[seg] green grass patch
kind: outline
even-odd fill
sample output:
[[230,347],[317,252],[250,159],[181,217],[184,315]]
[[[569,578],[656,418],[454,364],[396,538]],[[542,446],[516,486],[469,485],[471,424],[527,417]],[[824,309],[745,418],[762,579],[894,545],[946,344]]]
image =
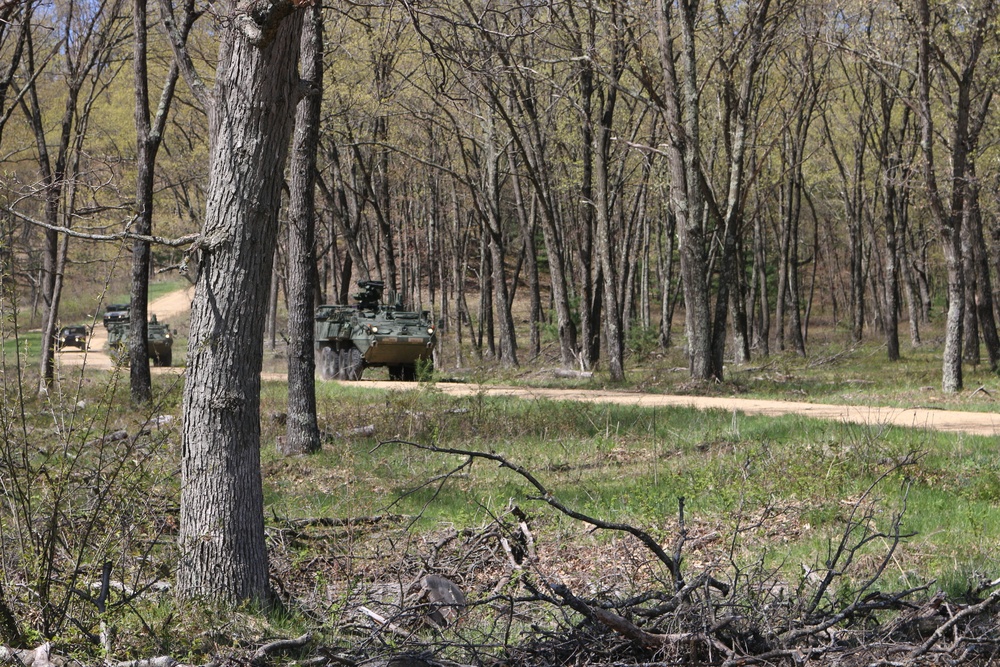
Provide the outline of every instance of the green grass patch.
[[[265,480],[269,515],[291,518],[401,513],[414,518],[417,530],[432,530],[443,524],[469,525],[511,502],[544,516],[555,527],[570,524],[538,499],[539,492],[511,471],[479,459],[466,467],[463,456],[428,452],[393,440],[495,453],[531,471],[563,504],[602,520],[633,523],[673,541],[679,498],[684,497],[688,520],[722,535],[738,535],[742,557],[768,552],[794,576],[804,564],[822,563],[831,540],[839,538],[853,507],[879,477],[883,479],[866,498],[875,504],[874,524],[886,529],[891,514],[906,505],[902,529],[916,534],[905,541],[897,574],[924,582],[941,579],[954,589],[963,572],[985,569],[998,576],[1000,566],[986,567],[1000,552],[1000,512],[1000,457],[995,439],[836,423],[791,416],[774,419],[729,412],[569,403],[476,396],[455,399],[427,389],[392,393],[326,383],[318,386],[318,405],[325,446],[319,456],[284,460],[265,447]],[[285,386],[267,383],[265,395],[266,412],[280,413]],[[284,433],[277,419],[264,423],[266,442]],[[375,426],[375,436],[356,435],[368,425]],[[876,551],[887,546],[881,541],[870,546]]]

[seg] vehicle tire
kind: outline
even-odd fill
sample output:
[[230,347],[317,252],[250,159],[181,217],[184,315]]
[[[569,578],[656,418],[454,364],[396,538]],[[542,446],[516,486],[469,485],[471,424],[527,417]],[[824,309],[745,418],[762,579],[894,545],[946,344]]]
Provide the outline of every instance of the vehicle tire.
[[342,349],[338,349],[333,352],[334,363],[333,368],[332,378],[339,381],[347,380],[346,371],[346,352]]
[[350,381],[357,381],[361,379],[364,367],[364,361],[359,350],[355,346],[345,352],[346,362],[344,371],[346,379]]
[[343,362],[342,350],[331,348],[331,352],[329,374],[331,379],[341,379]]
[[160,356],[160,365],[164,367],[170,367],[172,364],[172,350],[168,350],[168,351]]
[[404,367],[399,365],[389,365],[388,368],[389,379],[393,381],[398,381],[403,379],[404,375]]
[[321,347],[319,365],[318,363],[320,378],[326,382],[335,378],[335,356],[336,352],[328,346]]
[[412,382],[416,380],[416,367],[413,365],[404,365],[402,368],[401,380],[408,382]]

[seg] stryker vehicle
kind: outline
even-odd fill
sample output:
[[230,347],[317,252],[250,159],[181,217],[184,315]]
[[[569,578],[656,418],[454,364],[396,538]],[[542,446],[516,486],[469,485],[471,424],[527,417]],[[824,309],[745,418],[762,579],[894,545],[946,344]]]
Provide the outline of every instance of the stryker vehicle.
[[390,380],[416,381],[416,364],[422,361],[430,365],[435,341],[435,331],[427,312],[407,311],[398,300],[392,305],[382,304],[384,282],[368,280],[357,282],[362,291],[353,295],[356,305],[322,305],[316,311],[314,328],[317,365],[321,378],[325,380],[360,380],[364,369],[370,367],[388,367]]
[[[147,354],[155,366],[171,366],[173,337],[168,324],[158,322],[154,313],[147,326]],[[128,363],[129,358],[127,349],[130,319],[126,316],[108,324],[108,347],[110,356],[118,363]]]

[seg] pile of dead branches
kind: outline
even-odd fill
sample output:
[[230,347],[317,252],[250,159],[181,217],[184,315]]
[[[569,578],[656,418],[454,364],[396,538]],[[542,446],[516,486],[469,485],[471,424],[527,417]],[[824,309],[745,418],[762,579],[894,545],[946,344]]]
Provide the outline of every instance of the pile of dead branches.
[[[960,600],[951,600],[923,585],[893,591],[884,575],[906,535],[901,529],[906,497],[886,521],[874,497],[874,488],[910,461],[899,462],[851,504],[838,540],[833,541],[821,567],[804,568],[798,581],[786,581],[763,561],[740,565],[731,549],[696,572],[684,568],[687,547],[699,541],[686,527],[682,499],[671,543],[640,528],[587,516],[562,504],[532,473],[496,454],[405,444],[465,458],[456,472],[483,458],[515,472],[536,489],[535,499],[603,534],[610,534],[617,574],[606,573],[598,581],[581,573],[582,553],[573,554],[562,545],[539,544],[534,519],[514,505],[477,530],[449,531],[431,538],[412,535],[397,517],[353,527],[380,533],[368,541],[379,549],[359,557],[345,552],[332,558],[343,584],[290,592],[290,599],[308,600],[319,620],[327,609],[337,607],[341,651],[335,661],[359,665],[394,659],[398,665],[676,665],[830,664],[847,665],[988,664],[1000,649],[1000,581],[983,582]],[[771,516],[765,511],[729,538],[734,544],[740,531],[759,528]],[[299,539],[302,527],[289,526],[282,535]],[[342,532],[330,544],[359,543]]]

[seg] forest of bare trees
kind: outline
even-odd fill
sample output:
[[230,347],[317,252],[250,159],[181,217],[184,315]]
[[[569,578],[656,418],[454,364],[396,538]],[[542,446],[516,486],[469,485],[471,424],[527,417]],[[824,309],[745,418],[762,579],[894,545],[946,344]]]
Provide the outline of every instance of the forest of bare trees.
[[[431,310],[441,324],[440,365],[462,365],[469,352],[513,368],[544,355],[566,367],[606,369],[614,380],[624,379],[629,341],[652,333],[662,346],[685,345],[692,377],[722,379],[725,365],[786,350],[808,355],[810,326],[842,326],[853,342],[881,338],[891,360],[918,344],[933,317],[945,323],[942,388],[960,390],[963,364],[1000,364],[994,289],[1000,264],[994,147],[998,121],[990,106],[998,69],[997,3],[779,0],[635,3],[569,0],[541,3],[447,2],[332,3],[308,22],[322,57],[319,76],[306,72],[291,101],[315,99],[314,121],[300,108],[293,163],[285,168],[278,241],[267,260],[276,270],[271,293],[284,294],[291,311],[309,313],[312,304],[344,300],[357,279],[375,278]],[[64,281],[99,264],[109,273],[119,245],[129,245],[134,283],[170,265],[194,266],[212,239],[200,238],[197,250],[149,242],[193,237],[207,221],[209,136],[218,111],[212,99],[218,32],[231,19],[217,4],[80,0],[11,0],[0,5],[0,140],[5,276],[11,276],[45,334],[40,372],[42,388],[52,379],[52,350]],[[133,399],[148,400],[148,361],[132,357]],[[259,193],[239,193],[254,207],[277,207]],[[133,340],[143,341],[145,317],[133,317]],[[145,291],[135,291],[132,310],[145,311]]]

